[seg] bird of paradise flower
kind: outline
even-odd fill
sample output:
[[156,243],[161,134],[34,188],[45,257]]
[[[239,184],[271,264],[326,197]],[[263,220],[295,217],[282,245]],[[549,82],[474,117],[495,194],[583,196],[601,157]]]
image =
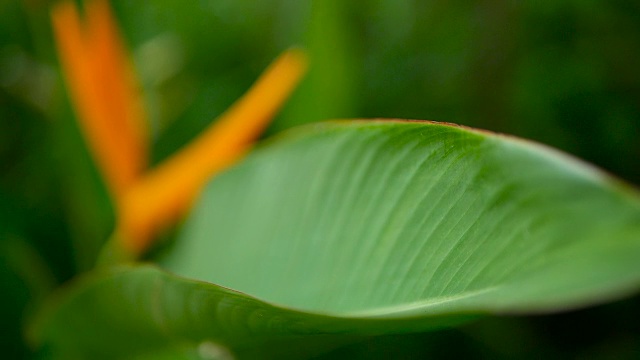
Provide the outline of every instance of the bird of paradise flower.
[[146,115],[139,84],[107,0],[85,1],[83,19],[73,1],[64,1],[54,6],[51,14],[56,46],[71,103],[90,151],[104,179],[115,207],[117,221],[111,247],[116,257],[132,259],[139,256],[149,248],[158,232],[174,223],[186,212],[208,179],[240,159],[250,148],[252,143],[266,127],[270,120],[298,83],[306,69],[306,57],[300,50],[289,50],[276,59],[245,95],[234,104],[193,141],[153,169],[147,169],[147,159],[149,138]]

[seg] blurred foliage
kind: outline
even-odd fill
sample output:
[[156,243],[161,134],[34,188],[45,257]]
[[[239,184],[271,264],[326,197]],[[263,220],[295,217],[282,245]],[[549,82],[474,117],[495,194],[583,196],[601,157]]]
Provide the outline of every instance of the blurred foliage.
[[[339,0],[211,0],[207,1],[149,0],[131,1],[117,0],[112,2],[134,56],[152,118],[154,138],[153,158],[156,163],[188,141],[243,93],[267,64],[281,51],[293,45],[306,47],[312,58],[312,70],[267,134],[299,124],[331,118],[378,117],[428,119],[458,123],[537,140],[581,157],[637,185],[640,179],[640,3],[632,0],[497,1]],[[30,354],[20,334],[25,319],[46,293],[92,265],[98,249],[112,230],[113,218],[107,194],[80,136],[60,80],[48,22],[49,0],[4,0],[0,2],[0,294],[0,345],[6,358],[20,358]],[[373,357],[419,358],[425,356],[533,357],[540,354],[549,357],[637,358],[640,354],[640,326],[631,320],[640,318],[640,305],[637,299],[561,316],[513,319],[492,319],[440,333],[378,339],[338,351],[334,355],[364,354]]]

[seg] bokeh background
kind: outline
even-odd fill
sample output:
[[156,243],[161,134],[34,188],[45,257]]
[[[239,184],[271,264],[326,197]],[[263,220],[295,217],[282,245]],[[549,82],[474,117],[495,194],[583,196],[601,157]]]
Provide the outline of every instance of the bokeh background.
[[[278,53],[294,45],[307,49],[313,62],[308,76],[267,132],[265,137],[303,123],[338,118],[410,118],[452,122],[533,139],[578,156],[633,184],[640,185],[640,2],[633,0],[448,1],[444,0],[135,0],[113,0],[113,6],[143,84],[153,132],[153,162],[158,162],[187,142],[241,95]],[[105,190],[76,126],[59,70],[49,23],[50,0],[0,0],[0,358],[28,358],[33,355],[23,337],[24,323],[51,291],[91,266],[98,249],[112,230],[113,218]],[[325,358],[350,357],[419,359],[424,357],[527,358],[640,358],[640,300],[638,296],[616,303],[554,316],[492,318],[437,333],[377,338],[327,354]]]

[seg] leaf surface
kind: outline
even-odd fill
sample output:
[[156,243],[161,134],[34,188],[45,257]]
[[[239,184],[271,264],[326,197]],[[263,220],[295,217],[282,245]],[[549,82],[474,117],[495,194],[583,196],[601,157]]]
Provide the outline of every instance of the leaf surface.
[[320,123],[285,133],[260,148],[239,165],[214,179],[204,192],[173,249],[160,263],[164,270],[146,265],[113,269],[92,275],[69,289],[38,326],[41,341],[60,352],[70,348],[86,356],[106,346],[115,358],[179,343],[198,348],[210,343],[223,343],[241,356],[301,356],[298,351],[328,349],[366,335],[420,331],[456,322],[477,314],[530,313],[557,311],[586,306],[632,294],[640,288],[640,198],[636,190],[591,167],[554,150],[527,141],[446,124],[398,121]]

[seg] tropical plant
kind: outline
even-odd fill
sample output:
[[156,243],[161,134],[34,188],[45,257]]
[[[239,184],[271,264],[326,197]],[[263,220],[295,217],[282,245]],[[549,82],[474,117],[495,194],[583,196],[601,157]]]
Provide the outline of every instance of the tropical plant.
[[531,141],[454,124],[409,120],[346,120],[318,122],[283,131],[250,148],[305,72],[307,60],[303,50],[288,50],[274,62],[243,97],[191,142],[157,164],[149,157],[149,122],[134,69],[106,0],[85,1],[83,16],[72,2],[64,1],[53,7],[52,22],[61,69],[80,131],[106,190],[102,195],[113,212],[102,219],[110,233],[107,240],[95,228],[79,236],[78,250],[87,269],[52,294],[28,321],[27,336],[42,358],[221,358],[309,358],[381,336],[438,331],[489,316],[553,313],[601,304],[636,294],[640,286],[640,193],[633,186],[562,152]]

